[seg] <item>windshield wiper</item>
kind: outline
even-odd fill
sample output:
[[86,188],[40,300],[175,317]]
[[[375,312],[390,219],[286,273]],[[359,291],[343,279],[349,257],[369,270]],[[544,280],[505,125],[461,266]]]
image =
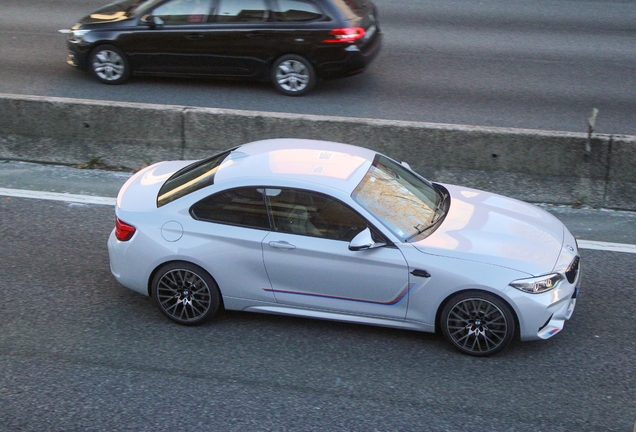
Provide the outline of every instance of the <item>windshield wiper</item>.
[[429,229],[432,228],[440,222],[442,218],[440,217],[445,213],[439,211],[446,200],[445,195],[438,203],[433,211],[435,214],[431,220],[429,224],[421,228],[419,227],[423,224],[418,224],[414,226],[416,233],[404,240],[407,242],[417,236],[423,233]]

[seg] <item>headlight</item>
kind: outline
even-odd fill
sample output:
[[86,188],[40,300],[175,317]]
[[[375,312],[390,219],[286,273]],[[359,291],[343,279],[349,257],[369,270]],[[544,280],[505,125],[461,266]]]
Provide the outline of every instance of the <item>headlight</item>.
[[527,279],[522,279],[511,282],[509,285],[522,291],[533,294],[546,292],[556,287],[563,277],[559,274],[555,273],[553,274]]
[[69,35],[69,41],[72,42],[77,43],[82,42],[84,36],[90,32],[90,30],[83,29],[79,29],[75,30],[73,29],[67,30],[69,29],[62,29],[64,30],[59,30],[60,33]]

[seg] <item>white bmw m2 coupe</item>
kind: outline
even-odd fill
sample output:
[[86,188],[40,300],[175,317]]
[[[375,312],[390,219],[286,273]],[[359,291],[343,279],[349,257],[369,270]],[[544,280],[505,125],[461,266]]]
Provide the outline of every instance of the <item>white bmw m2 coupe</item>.
[[159,162],[135,174],[122,188],[117,199],[115,227],[108,242],[112,273],[122,285],[155,299],[160,310],[173,321],[187,325],[199,324],[214,316],[220,308],[335,320],[433,332],[439,329],[455,348],[469,355],[488,356],[503,350],[515,337],[524,340],[548,339],[560,331],[573,312],[581,280],[579,254],[575,238],[557,218],[530,204],[483,191],[428,181],[404,164],[369,149],[338,143],[296,139],[273,139],[241,145],[200,161]]

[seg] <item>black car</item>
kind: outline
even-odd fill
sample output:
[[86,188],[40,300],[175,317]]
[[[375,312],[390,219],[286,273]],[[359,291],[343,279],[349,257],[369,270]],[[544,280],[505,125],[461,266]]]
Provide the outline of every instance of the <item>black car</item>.
[[126,0],[105,6],[84,18],[69,30],[59,30],[68,34],[69,64],[92,72],[99,81],[108,84],[121,84],[131,75],[208,76],[227,78],[246,78],[273,82],[276,89],[287,95],[298,96],[309,92],[318,80],[348,76],[362,72],[380,50],[381,36],[375,4],[368,0]]

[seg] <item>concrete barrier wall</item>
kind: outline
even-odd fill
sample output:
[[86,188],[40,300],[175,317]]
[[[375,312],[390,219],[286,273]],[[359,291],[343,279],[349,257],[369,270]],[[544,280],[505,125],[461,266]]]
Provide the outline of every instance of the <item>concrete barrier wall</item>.
[[0,94],[0,158],[72,164],[84,163],[95,157],[106,164],[131,168],[166,159],[198,159],[235,145],[266,138],[291,137],[317,139],[350,143],[380,151],[396,159],[408,161],[413,168],[432,180],[460,184],[497,192],[528,201],[562,204],[579,203],[610,208],[636,210],[636,136],[594,135],[590,158],[583,157],[588,134],[500,128],[492,128],[410,122],[303,115],[68,99]]

